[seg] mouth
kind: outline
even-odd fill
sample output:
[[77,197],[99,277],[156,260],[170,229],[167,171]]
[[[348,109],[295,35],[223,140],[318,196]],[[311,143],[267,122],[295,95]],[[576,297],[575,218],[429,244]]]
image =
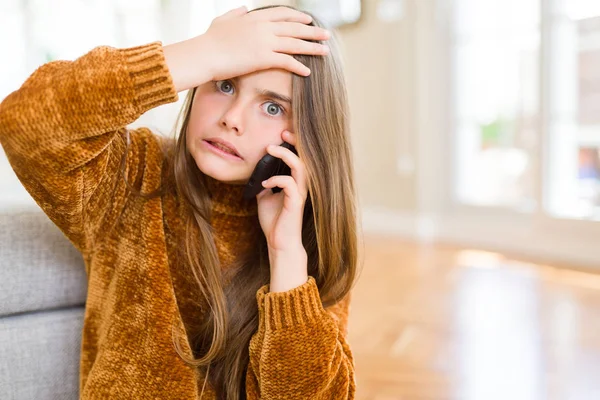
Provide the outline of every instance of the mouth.
[[236,153],[227,147],[215,142],[204,140],[201,142],[210,150],[217,154],[229,159],[236,160],[242,160],[242,158]]

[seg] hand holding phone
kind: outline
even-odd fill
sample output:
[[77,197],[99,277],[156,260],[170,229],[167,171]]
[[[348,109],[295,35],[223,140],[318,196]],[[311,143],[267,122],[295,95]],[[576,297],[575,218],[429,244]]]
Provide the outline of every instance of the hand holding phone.
[[[257,164],[245,187],[243,197],[246,200],[250,200],[260,193],[265,188],[261,185],[263,181],[277,175],[291,175],[291,168],[281,159],[266,153]],[[297,155],[297,152],[294,146],[289,143],[285,142],[280,145],[290,150]],[[275,187],[271,189],[273,193],[279,193],[283,188]]]

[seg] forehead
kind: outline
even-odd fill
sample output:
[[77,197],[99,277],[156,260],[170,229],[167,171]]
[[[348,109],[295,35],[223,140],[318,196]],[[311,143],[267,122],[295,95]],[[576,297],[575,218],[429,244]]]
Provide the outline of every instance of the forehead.
[[292,84],[292,73],[286,70],[278,69],[270,69],[253,72],[249,74],[240,76],[237,78],[241,85],[250,89],[269,90],[274,91],[287,96],[291,96]]

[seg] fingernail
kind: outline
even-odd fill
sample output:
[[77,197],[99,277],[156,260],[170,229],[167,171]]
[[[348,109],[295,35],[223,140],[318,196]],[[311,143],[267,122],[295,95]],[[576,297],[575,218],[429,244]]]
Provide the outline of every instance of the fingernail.
[[331,36],[331,32],[329,30],[325,30],[325,34],[326,38],[330,38]]

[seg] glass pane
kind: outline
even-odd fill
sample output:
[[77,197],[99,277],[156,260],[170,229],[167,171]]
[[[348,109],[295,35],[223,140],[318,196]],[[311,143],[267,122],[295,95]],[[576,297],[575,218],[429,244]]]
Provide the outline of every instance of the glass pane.
[[296,5],[299,9],[307,11],[311,13],[321,20],[325,26],[332,28],[338,28],[345,24],[351,24],[356,22],[359,20],[361,13],[361,0],[297,0]]
[[455,196],[460,202],[475,205],[511,207],[523,211],[531,211],[535,209],[536,178],[535,167],[538,144],[539,98],[540,18],[539,0],[457,0],[455,13],[453,81],[456,128],[455,168],[456,176],[454,191]]
[[[184,9],[180,0],[63,0],[59,1],[37,0],[0,0],[0,49],[2,49],[2,61],[9,60],[11,62],[0,62],[0,102],[11,92],[17,89],[35,69],[46,62],[58,59],[72,60],[82,55],[96,46],[105,45],[127,47],[161,39],[159,35],[162,19],[162,7],[171,2],[176,10]],[[9,203],[21,204],[33,201],[17,178],[9,164],[4,153],[0,147],[0,206]],[[165,107],[154,109],[143,115],[147,117],[152,112],[163,125],[156,124],[163,131],[168,131],[172,122],[176,117],[177,109]],[[145,126],[154,127],[151,123]]]
[[599,160],[600,144],[600,2],[592,2],[585,0],[554,0],[551,9],[552,13],[550,43],[551,50],[549,67],[550,73],[549,86],[549,146],[547,171],[548,183],[545,202],[548,212],[554,216],[571,218],[600,220],[600,164]]
[[21,82],[27,78],[26,71],[27,50],[24,38],[25,25],[23,19],[22,13],[18,10],[11,12],[6,12],[2,17],[6,19],[0,25],[0,48],[2,51],[4,60],[10,60],[10,62],[0,62],[0,101],[10,93],[18,88]]
[[18,11],[22,6],[22,1],[20,0],[4,0],[0,2],[0,15],[2,15],[4,19],[5,17],[5,13]]

